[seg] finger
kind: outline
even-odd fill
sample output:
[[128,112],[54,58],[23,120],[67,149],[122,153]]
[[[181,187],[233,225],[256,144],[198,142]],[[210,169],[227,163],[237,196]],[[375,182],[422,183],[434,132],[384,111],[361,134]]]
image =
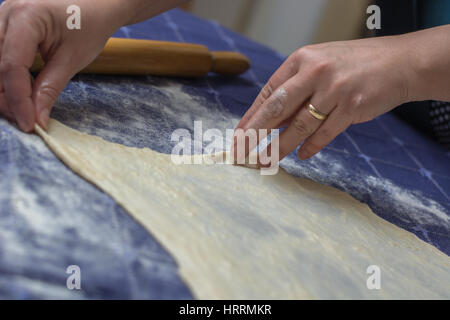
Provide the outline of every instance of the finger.
[[[0,58],[4,42],[7,29],[7,26],[8,20],[5,16],[5,10],[4,8],[0,8]],[[3,86],[0,80],[0,89],[4,88],[3,87]],[[4,3],[3,1],[2,5]]]
[[311,104],[320,112],[324,114],[330,114],[336,103],[333,95],[326,95],[324,91],[314,94],[309,103],[305,104],[292,120],[287,128],[280,134],[279,143],[280,160],[281,160],[301,144],[306,139],[310,136],[326,121],[318,119],[311,114],[307,106]]
[[[33,129],[35,121],[35,109],[32,100],[32,79],[29,70],[34,60],[38,44],[41,40],[39,28],[34,28],[27,24],[20,25],[8,23],[8,30],[5,37],[0,66],[1,79],[3,82],[6,99],[9,107],[18,123],[21,130],[28,132]],[[15,17],[20,19],[20,16]],[[9,19],[10,22],[14,19]]]
[[[2,2],[0,6],[0,62],[1,60],[1,54],[3,46],[5,36],[7,28],[7,19],[5,16],[6,9],[5,2]],[[9,109],[4,93],[4,89],[3,82],[0,78],[0,113],[4,115],[9,119],[13,120],[13,116]]]
[[322,121],[314,118],[309,112],[306,106],[304,106],[293,119],[288,127],[281,134],[279,140],[279,159],[281,160],[296,148],[322,124]]
[[298,72],[299,66],[296,59],[294,53],[285,61],[271,77],[263,89],[262,89],[250,108],[247,111],[239,123],[236,128],[243,128],[248,121],[256,112],[271,95],[284,83]]
[[70,55],[65,54],[65,50],[61,50],[51,58],[46,64],[44,68],[37,77],[34,85],[33,96],[33,100],[36,107],[37,121],[40,126],[46,129],[48,122],[51,110],[61,92],[63,91],[67,84],[77,71],[72,62]]
[[4,116],[8,119],[13,120],[14,118],[13,114],[9,110],[5,95],[2,93],[0,93],[0,114]]
[[325,122],[319,127],[319,129],[310,136],[299,149],[298,154],[299,159],[305,160],[315,155],[333,140],[341,133],[347,129],[351,124],[352,120],[346,113],[342,112],[341,108],[336,108],[329,116]]
[[287,119],[294,115],[298,109],[311,95],[313,91],[314,85],[313,81],[306,75],[301,74],[297,74],[280,87],[259,109],[247,123],[243,128],[244,132],[250,129],[256,130],[258,133],[257,139],[245,144],[245,156],[247,156],[266,136],[269,132],[268,130],[259,132],[259,129],[272,129],[277,128]]

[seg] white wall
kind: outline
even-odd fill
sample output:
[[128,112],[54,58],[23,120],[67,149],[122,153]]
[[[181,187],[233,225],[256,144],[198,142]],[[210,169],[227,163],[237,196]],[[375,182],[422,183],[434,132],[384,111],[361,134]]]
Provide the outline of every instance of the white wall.
[[270,46],[283,53],[288,54],[307,44],[328,41],[353,39],[359,37],[366,17],[366,10],[369,0],[194,0],[192,4],[192,12],[204,18],[215,20],[222,24],[255,40]]
[[249,20],[244,33],[251,38],[275,48],[282,53],[289,54],[303,45],[313,42],[315,33],[322,13],[327,0],[256,0],[257,4],[252,16]]
[[197,15],[211,20],[215,20],[219,22],[223,25],[238,32],[242,32],[249,19],[251,19],[251,8],[255,0],[193,0],[191,6],[191,11]]

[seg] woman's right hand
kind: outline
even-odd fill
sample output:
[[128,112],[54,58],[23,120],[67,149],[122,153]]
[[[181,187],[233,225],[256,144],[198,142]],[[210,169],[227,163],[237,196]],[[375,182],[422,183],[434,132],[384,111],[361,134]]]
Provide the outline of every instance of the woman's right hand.
[[[101,51],[109,37],[122,26],[130,22],[129,10],[124,10],[124,0],[5,0],[0,8],[0,113],[18,123],[20,129],[26,132],[32,131],[36,122],[46,129],[50,112],[58,96],[73,76],[94,60]],[[81,9],[81,20],[80,29],[69,30],[66,22],[70,15],[66,12],[68,7],[75,4]],[[46,63],[45,67],[33,81],[29,70],[39,50]]]

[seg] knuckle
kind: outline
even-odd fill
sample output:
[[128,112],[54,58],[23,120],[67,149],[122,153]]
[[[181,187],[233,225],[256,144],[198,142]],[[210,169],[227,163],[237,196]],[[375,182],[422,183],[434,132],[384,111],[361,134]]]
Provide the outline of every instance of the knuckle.
[[298,50],[298,52],[304,55],[309,55],[316,47],[315,45],[309,44],[310,45],[306,45],[302,47]]
[[273,84],[273,83],[270,79],[261,91],[261,97],[262,101],[264,101],[268,99],[272,94],[274,89]]
[[269,99],[273,92],[274,88],[272,80],[269,80],[265,86],[262,89],[258,95],[255,101],[255,102],[257,105],[261,105],[263,104]]
[[52,101],[56,101],[59,95],[59,91],[53,86],[49,84],[45,84],[40,88],[39,93],[41,95],[45,95],[51,99]]
[[280,112],[278,110],[277,106],[271,103],[269,103],[263,110],[261,115],[263,119],[263,120],[268,121],[275,118],[279,116]]
[[0,73],[2,74],[6,74],[10,73],[10,72],[18,67],[16,64],[11,61],[5,60],[3,59],[0,64]]
[[22,12],[29,9],[34,5],[34,2],[29,0],[16,0],[9,3],[9,9],[11,14],[21,13]]
[[298,134],[302,136],[309,136],[312,132],[311,128],[308,125],[303,119],[297,117],[297,118],[294,119],[292,123],[293,128],[296,132]]
[[290,73],[293,74],[297,73],[299,71],[299,67],[300,63],[299,59],[297,59],[296,60],[295,55],[291,55],[287,61],[286,60],[287,67]]
[[312,46],[311,45],[307,45],[307,46],[302,47],[294,52],[292,56],[294,60],[299,61],[301,61],[306,59],[309,57],[312,50]]
[[302,48],[297,50],[288,58],[292,61],[291,65],[296,64],[298,64],[302,59],[303,61],[304,56]]
[[340,92],[346,88],[348,83],[348,78],[344,76],[341,76],[334,80],[331,87],[331,90],[336,92]]
[[333,66],[331,62],[327,60],[322,60],[313,64],[311,68],[312,68],[311,73],[312,71],[312,74],[317,76],[322,75],[326,73],[331,71]]
[[283,89],[279,89],[267,100],[266,104],[263,109],[262,116],[264,120],[268,120],[280,117],[287,103],[287,97],[286,93]]
[[343,119],[351,119],[352,124],[353,123],[360,123],[360,115],[359,117],[360,112],[358,111],[360,107],[363,103],[363,97],[360,93],[355,95],[351,95],[342,103],[342,107],[338,110],[340,114]]
[[363,103],[363,98],[362,94],[355,94],[350,96],[348,104],[352,109],[357,108]]

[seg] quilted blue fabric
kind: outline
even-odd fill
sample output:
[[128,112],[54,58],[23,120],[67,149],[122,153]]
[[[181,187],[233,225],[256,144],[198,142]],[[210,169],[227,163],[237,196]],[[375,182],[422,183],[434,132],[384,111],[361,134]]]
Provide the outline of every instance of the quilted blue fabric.
[[[37,136],[24,134],[6,120],[0,120],[0,298],[72,298],[76,299],[109,298],[189,299],[193,297],[178,275],[176,263],[160,244],[107,195],[70,171],[51,153]],[[100,136],[107,140],[137,147],[148,147],[168,154],[174,145],[169,136],[177,127],[192,130],[193,120],[203,120],[206,126],[224,128],[244,114],[263,85],[285,58],[269,49],[232,32],[215,23],[200,19],[178,10],[173,10],[148,21],[120,29],[115,36],[122,37],[177,41],[205,44],[212,50],[234,50],[246,54],[252,60],[252,68],[240,78],[230,78],[213,75],[202,79],[180,79],[157,77],[121,77],[85,75],[75,77],[60,97],[51,116],[76,129]],[[352,126],[315,157],[307,161],[298,161],[292,153],[281,165],[294,175],[308,178],[342,189],[370,206],[377,215],[411,232],[450,255],[450,153],[391,115],[387,114],[368,123]],[[81,269],[82,290],[67,290],[66,285],[66,267],[77,264]]]

